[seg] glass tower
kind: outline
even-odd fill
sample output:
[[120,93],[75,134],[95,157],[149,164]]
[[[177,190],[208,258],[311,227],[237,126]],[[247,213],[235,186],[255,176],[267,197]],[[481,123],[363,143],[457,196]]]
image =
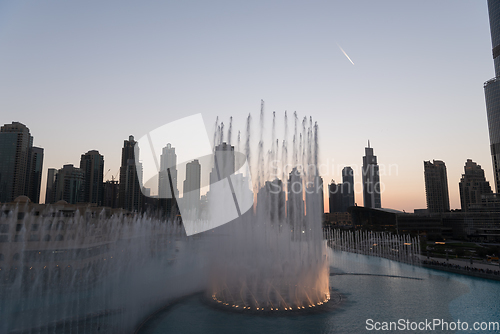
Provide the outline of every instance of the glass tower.
[[488,0],[488,6],[492,46],[492,53],[494,61],[495,73],[495,77],[484,84],[488,123],[490,139],[490,146],[492,158],[496,192],[500,192],[500,0]]

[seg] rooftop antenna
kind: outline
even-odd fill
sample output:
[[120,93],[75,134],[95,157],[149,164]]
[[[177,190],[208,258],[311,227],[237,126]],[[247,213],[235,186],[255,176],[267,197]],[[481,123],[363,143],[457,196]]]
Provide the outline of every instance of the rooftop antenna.
[[368,148],[370,148],[370,141],[368,139]]

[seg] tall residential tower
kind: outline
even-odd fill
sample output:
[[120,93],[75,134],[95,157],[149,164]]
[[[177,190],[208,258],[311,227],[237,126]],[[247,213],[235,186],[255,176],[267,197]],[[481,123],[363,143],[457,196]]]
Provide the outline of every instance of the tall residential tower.
[[494,178],[496,193],[500,192],[500,0],[488,0],[488,6],[490,26],[492,45],[492,54],[494,61],[495,77],[484,83],[484,85],[490,141],[490,148],[492,157]]
[[86,153],[81,155],[80,168],[84,173],[84,184],[83,197],[82,201],[88,203],[94,203],[99,205],[103,205],[103,189],[104,157],[96,150],[91,150]]
[[469,211],[471,204],[480,204],[482,200],[482,195],[488,194],[492,194],[491,188],[489,182],[485,180],[484,170],[478,165],[470,159],[467,159],[464,169],[464,173],[460,181],[459,186],[461,204],[461,208],[463,212]]
[[17,122],[12,123],[3,125],[0,129],[0,202],[12,202],[17,196],[25,195],[29,197],[32,202],[38,203],[39,199],[41,182],[41,176],[43,161],[43,148],[33,147],[33,139],[28,128],[24,124]]
[[362,176],[363,182],[363,193],[364,207],[371,208],[381,208],[381,193],[380,186],[379,167],[377,163],[377,157],[373,153],[373,148],[370,147],[370,143],[368,140],[368,147],[365,148],[365,155],[363,158]]
[[424,161],[424,172],[426,195],[427,207],[428,213],[437,213],[450,211],[449,196],[447,180],[447,173],[445,163],[439,160],[433,160],[433,162],[428,161]]

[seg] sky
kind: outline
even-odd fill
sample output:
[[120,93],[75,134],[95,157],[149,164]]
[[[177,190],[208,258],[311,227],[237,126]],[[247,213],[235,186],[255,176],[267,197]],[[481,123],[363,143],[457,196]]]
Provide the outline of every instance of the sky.
[[[281,120],[286,112],[314,118],[319,127],[320,163],[326,167],[322,173],[325,183],[341,181],[341,169],[348,165],[354,167],[356,184],[361,182],[360,167],[368,139],[381,167],[382,207],[410,211],[426,207],[423,161],[436,159],[446,162],[451,209],[460,208],[458,185],[466,160],[471,159],[482,166],[491,185],[493,181],[483,83],[494,76],[486,0],[442,0],[402,1],[398,0],[310,1],[151,1],[146,3],[126,1],[0,1],[0,124],[18,121],[29,127],[35,145],[45,149],[41,199],[44,199],[47,169],[69,164],[79,165],[81,154],[95,149],[104,155],[106,179],[119,175],[122,143],[131,134],[138,138],[162,125],[201,112],[209,133],[217,117],[226,123],[232,115],[235,128],[244,132],[246,116],[252,114],[252,136],[258,136],[261,100],[265,101],[265,132],[268,138],[273,110]],[[359,186],[355,202],[363,206],[362,194]]]

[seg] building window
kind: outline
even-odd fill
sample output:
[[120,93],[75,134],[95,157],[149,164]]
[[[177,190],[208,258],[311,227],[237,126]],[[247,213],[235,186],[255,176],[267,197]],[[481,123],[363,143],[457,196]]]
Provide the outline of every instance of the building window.
[[8,235],[0,235],[0,242],[8,242]]
[[38,231],[39,229],[39,224],[32,224],[31,227],[31,231]]
[[50,241],[51,240],[51,236],[48,234],[44,236],[43,240],[46,241]]
[[16,232],[18,232],[22,230],[23,226],[23,224],[17,224],[16,227]]
[[0,233],[8,233],[9,231],[9,224],[0,224]]
[[60,234],[56,236],[55,241],[62,241],[64,240],[64,236],[61,234]]

